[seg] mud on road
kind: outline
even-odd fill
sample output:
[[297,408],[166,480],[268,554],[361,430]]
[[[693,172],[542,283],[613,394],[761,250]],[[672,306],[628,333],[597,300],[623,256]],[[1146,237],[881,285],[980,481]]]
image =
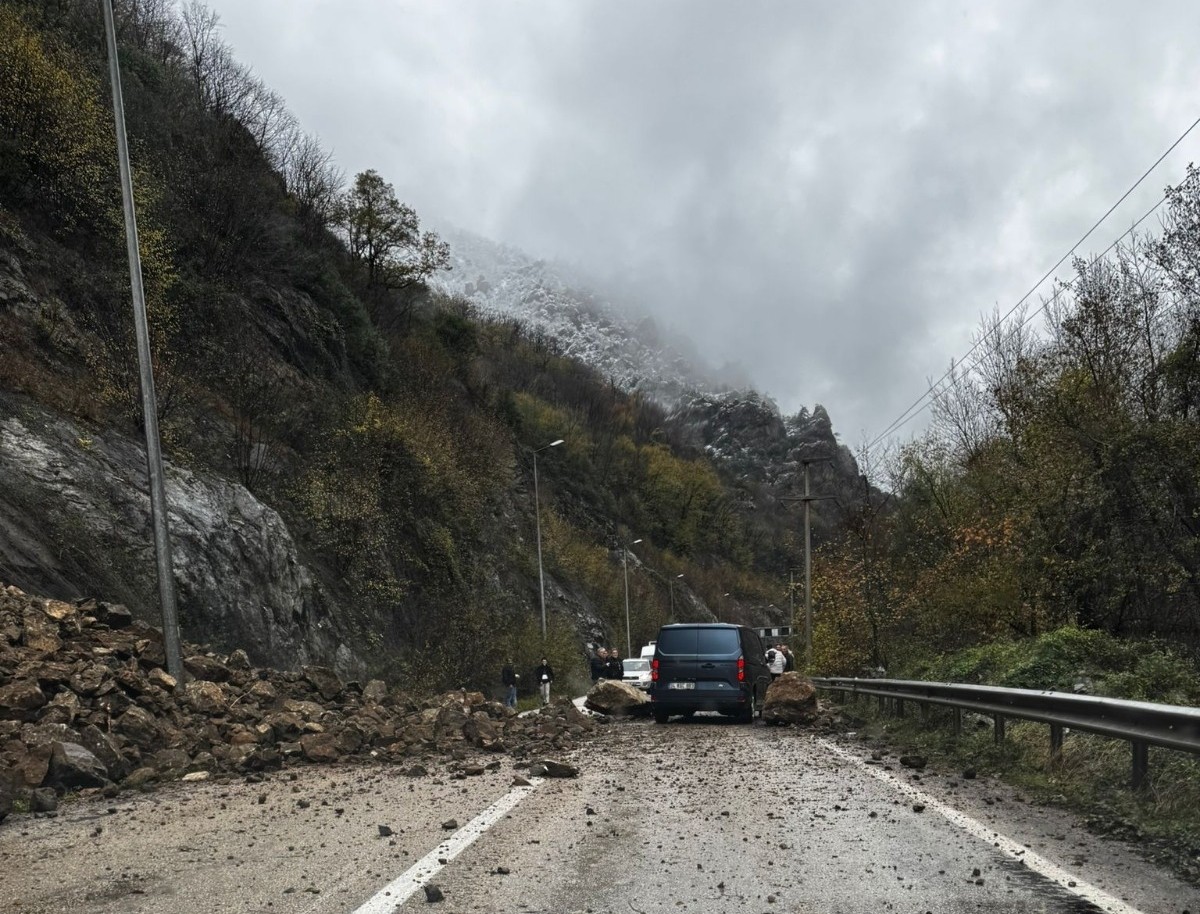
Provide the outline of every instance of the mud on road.
[[[852,738],[833,744],[802,730],[739,725],[711,715],[662,726],[643,721],[613,723],[569,760],[581,767],[578,779],[545,779],[430,879],[445,897],[433,904],[417,891],[397,911],[649,912],[1104,911],[1078,891],[1089,884],[1123,912],[1200,912],[1200,892],[1148,864],[1123,845],[1090,836],[1060,811],[1029,804],[999,782],[903,769],[888,757],[875,762]],[[372,901],[383,911],[395,907],[380,891],[481,811],[509,794],[518,771],[503,757],[498,768],[457,781],[449,767],[432,767],[429,777],[409,777],[394,767],[311,768],[269,775],[262,783],[177,784],[152,794],[71,803],[54,819],[15,818],[0,826],[0,914],[143,912],[353,912]],[[1046,878],[1021,859],[1025,852],[1059,866],[1076,886]],[[981,826],[982,838],[939,810],[943,803]]]

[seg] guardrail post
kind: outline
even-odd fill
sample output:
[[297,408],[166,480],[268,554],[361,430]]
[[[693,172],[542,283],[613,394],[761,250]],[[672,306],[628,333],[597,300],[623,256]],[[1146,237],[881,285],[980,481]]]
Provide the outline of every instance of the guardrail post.
[[961,734],[961,709],[958,707],[952,707],[952,731],[954,736],[957,737]]
[[1132,750],[1132,771],[1131,784],[1133,789],[1140,790],[1145,787],[1148,770],[1148,744],[1140,741],[1131,742]]
[[886,709],[886,698],[882,695],[877,696],[878,700],[878,710],[880,714],[885,713]]
[[928,726],[930,715],[930,706],[928,702],[921,702],[921,713],[923,725]]
[[905,716],[905,705],[903,699],[895,699],[894,701],[895,713],[897,717],[904,718]]
[[1064,736],[1064,726],[1057,724],[1050,724],[1050,752],[1049,763],[1051,767],[1055,766],[1061,762],[1062,751]]
[[994,714],[994,741],[996,745],[1002,744],[1005,737],[1005,718],[1000,714]]

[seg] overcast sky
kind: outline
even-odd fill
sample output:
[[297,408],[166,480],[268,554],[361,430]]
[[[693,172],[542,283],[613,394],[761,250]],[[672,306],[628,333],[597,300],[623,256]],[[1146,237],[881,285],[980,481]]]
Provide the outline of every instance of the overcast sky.
[[[1006,311],[1200,114],[1200,3],[1194,2],[785,2],[610,0],[427,0],[212,0],[235,50],[333,150],[347,173],[375,167],[427,221],[455,224],[543,257],[568,259],[600,274],[636,280],[645,308],[667,326],[683,329],[712,363],[736,362],[787,411],[823,402],[844,442],[853,446],[880,432],[967,348],[981,314],[998,304]],[[1200,158],[1199,127],[1088,243],[1101,250]]]

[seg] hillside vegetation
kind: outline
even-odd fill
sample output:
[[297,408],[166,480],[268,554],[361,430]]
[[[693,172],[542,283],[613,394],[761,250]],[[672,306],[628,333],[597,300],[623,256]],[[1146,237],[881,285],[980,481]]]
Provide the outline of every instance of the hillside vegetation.
[[[1193,658],[1200,644],[1200,172],[1190,167],[1182,183],[1167,189],[1161,234],[1131,234],[1107,256],[1076,260],[1073,279],[1060,283],[1039,308],[1019,310],[1007,321],[994,314],[980,329],[977,361],[958,368],[933,403],[934,423],[929,433],[893,454],[875,456],[894,496],[863,503],[838,541],[827,544],[818,563],[824,615],[820,634],[821,664],[830,670],[901,665],[995,641],[1012,644],[1012,653],[1038,653],[1029,640],[1060,628],[1060,644],[1075,644],[1081,674],[1090,650],[1102,666],[1111,659],[1112,640],[1086,639],[1080,628],[1124,639],[1158,638]],[[1166,684],[1139,697],[1178,700],[1178,693]],[[1023,677],[1023,685],[1062,685],[1040,677]]]
[[[429,687],[492,684],[505,654],[530,667],[544,651],[566,671],[580,669],[582,640],[595,637],[624,647],[624,596],[619,545],[641,537],[629,565],[633,643],[642,644],[670,617],[760,619],[770,603],[787,604],[782,582],[797,560],[794,512],[769,503],[752,512],[754,493],[671,426],[659,406],[626,393],[514,321],[482,320],[466,303],[432,292],[426,281],[449,262],[447,248],[373,169],[347,180],[317,140],[301,131],[282,100],[232,57],[213,14],[194,1],[179,10],[165,0],[119,0],[116,12],[162,428],[168,457],[177,466],[238,481],[283,517],[345,641],[371,672]],[[138,438],[140,423],[121,206],[98,5],[86,0],[0,0],[0,277],[14,292],[0,300],[0,391],[66,416],[101,435]],[[131,580],[48,509],[43,521],[72,562],[67,597],[91,595],[96,582]],[[548,640],[541,639],[533,526],[532,451],[562,437],[566,444],[542,454],[538,464],[550,618]],[[185,633],[234,649],[199,604],[185,613]],[[141,616],[154,619],[154,592],[137,588],[126,597]],[[50,585],[24,564],[13,584],[44,593]]]

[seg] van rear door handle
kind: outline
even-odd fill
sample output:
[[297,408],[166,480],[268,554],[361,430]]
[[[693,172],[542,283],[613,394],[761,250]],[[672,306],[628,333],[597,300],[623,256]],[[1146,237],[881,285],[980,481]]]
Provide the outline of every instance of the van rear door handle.
[[701,665],[701,669],[713,669],[716,665],[710,662]]

